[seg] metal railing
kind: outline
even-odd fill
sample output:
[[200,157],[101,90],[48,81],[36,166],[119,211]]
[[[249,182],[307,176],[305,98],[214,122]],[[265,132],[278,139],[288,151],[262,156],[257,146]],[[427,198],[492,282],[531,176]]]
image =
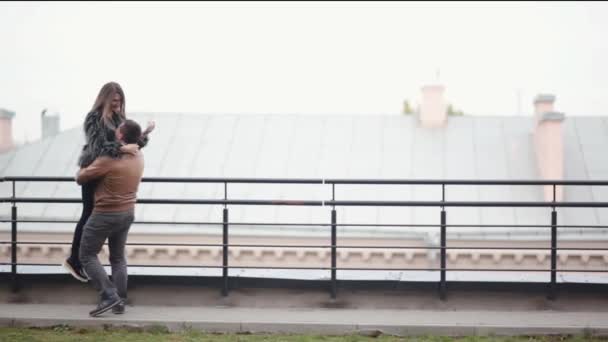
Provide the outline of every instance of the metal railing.
[[[325,270],[330,271],[329,288],[331,298],[337,298],[337,282],[336,271],[341,270],[361,270],[436,271],[440,273],[438,288],[440,298],[445,300],[447,288],[446,271],[539,271],[550,272],[550,280],[547,285],[547,297],[554,300],[557,287],[556,276],[558,272],[608,272],[604,270],[557,269],[557,250],[608,250],[608,248],[557,248],[557,228],[608,228],[601,225],[558,225],[556,208],[608,208],[608,202],[568,202],[556,200],[556,186],[608,186],[608,181],[588,181],[572,180],[568,181],[532,180],[434,180],[374,179],[266,179],[244,178],[171,178],[149,177],[142,180],[144,182],[171,183],[218,183],[224,185],[224,199],[138,199],[136,203],[147,204],[168,204],[223,205],[222,222],[187,222],[135,221],[141,224],[220,224],[222,228],[222,244],[171,243],[131,243],[127,245],[195,246],[222,247],[222,266],[155,265],[151,267],[187,267],[222,268],[222,295],[227,296],[229,292],[229,251],[231,247],[329,248],[331,256],[329,267],[283,267],[231,266],[242,269],[290,269]],[[473,247],[447,247],[447,227],[505,227],[510,228],[527,227],[550,228],[551,235],[550,254],[550,269],[511,269],[447,268],[447,249],[469,249]],[[374,248],[421,249],[416,246],[338,246],[337,241],[338,226],[406,227],[439,227],[440,238],[439,247],[429,246],[425,249],[438,249],[440,253],[440,268],[338,268],[337,257],[338,248]],[[331,228],[331,245],[312,246],[306,245],[230,244],[230,227],[239,225],[327,226]],[[11,203],[11,220],[0,220],[0,222],[11,222],[11,241],[0,241],[11,246],[11,263],[0,263],[11,266],[11,286],[14,292],[19,288],[18,265],[39,266],[50,266],[55,264],[34,264],[18,263],[17,248],[18,244],[69,244],[53,242],[18,241],[18,223],[54,223],[58,222],[75,223],[75,221],[19,220],[17,208],[18,203],[82,203],[80,198],[17,197],[15,189],[18,182],[73,182],[74,178],[64,177],[1,177],[0,182],[12,182],[12,195],[8,197],[0,197],[0,202]],[[551,208],[550,225],[490,225],[448,224],[446,207],[532,207]],[[382,207],[437,207],[441,224],[339,224],[335,207],[347,206]],[[331,207],[330,223],[261,223],[249,222],[231,223],[229,219],[229,206],[237,205],[304,206]],[[400,201],[336,200],[336,185],[433,185],[441,187],[441,199],[436,201]],[[553,190],[553,200],[549,202],[533,201],[446,201],[446,187],[459,185],[482,186],[494,185],[503,186],[551,186]],[[323,200],[270,200],[228,199],[228,185],[237,183],[264,184],[318,184],[331,186],[331,199]],[[533,247],[482,247],[476,246],[475,249],[483,249],[538,250],[543,248]],[[151,265],[129,265],[144,267]]]

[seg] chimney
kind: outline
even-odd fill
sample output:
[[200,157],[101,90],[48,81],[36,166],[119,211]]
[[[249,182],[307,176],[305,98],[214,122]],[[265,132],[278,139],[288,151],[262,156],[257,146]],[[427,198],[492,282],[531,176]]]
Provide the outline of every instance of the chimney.
[[[540,94],[534,99],[535,115],[534,140],[538,170],[543,180],[562,180],[564,175],[564,147],[562,127],[562,123],[565,117],[564,113],[554,111],[554,106],[555,96],[548,94]],[[545,201],[553,201],[553,187],[547,184],[543,189]],[[563,186],[556,186],[555,200],[559,201],[563,200]]]
[[15,114],[14,112],[4,109],[0,108],[0,153],[2,153],[12,149],[14,145],[12,130],[12,121]]
[[41,118],[42,120],[41,125],[42,135],[42,139],[49,137],[56,136],[59,132],[59,116],[56,112],[54,115],[47,115],[47,109],[44,109],[41,114]]
[[435,84],[433,85],[426,85],[421,88],[422,94],[422,100],[420,105],[419,114],[420,121],[423,127],[439,127],[444,125],[447,120],[447,106],[444,100],[443,96],[445,88],[443,85]]
[[543,113],[548,112],[553,112],[554,108],[555,96],[551,94],[538,94],[534,100],[535,117],[537,124],[539,119],[539,118]]

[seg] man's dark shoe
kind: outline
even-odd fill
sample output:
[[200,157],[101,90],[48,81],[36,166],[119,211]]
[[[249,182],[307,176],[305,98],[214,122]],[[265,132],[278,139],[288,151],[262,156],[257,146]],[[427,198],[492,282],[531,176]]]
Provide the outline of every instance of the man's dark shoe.
[[63,262],[62,266],[76,279],[82,282],[88,282],[88,278],[81,265],[78,263],[73,262],[69,257],[68,259],[67,259]]
[[125,302],[123,299],[120,304],[117,305],[112,308],[112,312],[115,314],[124,314],[125,312]]
[[115,295],[109,296],[104,296],[103,294],[98,305],[96,309],[93,310],[89,313],[91,317],[95,317],[100,315],[104,313],[122,303],[122,299],[117,295],[113,294]]

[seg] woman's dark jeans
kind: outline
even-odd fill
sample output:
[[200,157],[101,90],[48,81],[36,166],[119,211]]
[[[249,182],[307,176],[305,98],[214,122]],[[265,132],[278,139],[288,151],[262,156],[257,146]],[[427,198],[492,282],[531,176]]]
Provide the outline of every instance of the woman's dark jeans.
[[81,216],[79,221],[76,226],[73,238],[72,245],[71,254],[69,259],[78,267],[82,266],[79,259],[80,244],[84,226],[91,215],[94,208],[94,195],[98,180],[94,180],[81,185],[82,200],[83,206]]

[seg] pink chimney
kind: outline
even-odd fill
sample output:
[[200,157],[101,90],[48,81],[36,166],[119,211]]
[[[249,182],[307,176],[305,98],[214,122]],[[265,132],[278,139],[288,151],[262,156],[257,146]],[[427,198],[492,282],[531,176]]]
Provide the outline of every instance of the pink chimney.
[[12,120],[16,113],[9,111],[5,109],[0,108],[0,153],[2,153],[12,149],[14,146],[13,136],[12,129]]
[[426,85],[421,88],[422,93],[422,97],[420,105],[419,114],[420,121],[423,127],[439,127],[444,125],[447,120],[447,105],[443,97],[445,87],[442,85],[437,84],[433,85]]
[[[565,117],[564,113],[554,112],[554,106],[555,96],[547,94],[540,94],[534,99],[535,113],[535,120],[534,137],[535,151],[538,169],[540,175],[543,180],[562,180],[564,175],[564,147],[562,127],[562,123]],[[544,197],[545,201],[553,201],[553,187],[549,185],[543,187]],[[556,201],[563,201],[563,186],[557,186],[555,196]]]

